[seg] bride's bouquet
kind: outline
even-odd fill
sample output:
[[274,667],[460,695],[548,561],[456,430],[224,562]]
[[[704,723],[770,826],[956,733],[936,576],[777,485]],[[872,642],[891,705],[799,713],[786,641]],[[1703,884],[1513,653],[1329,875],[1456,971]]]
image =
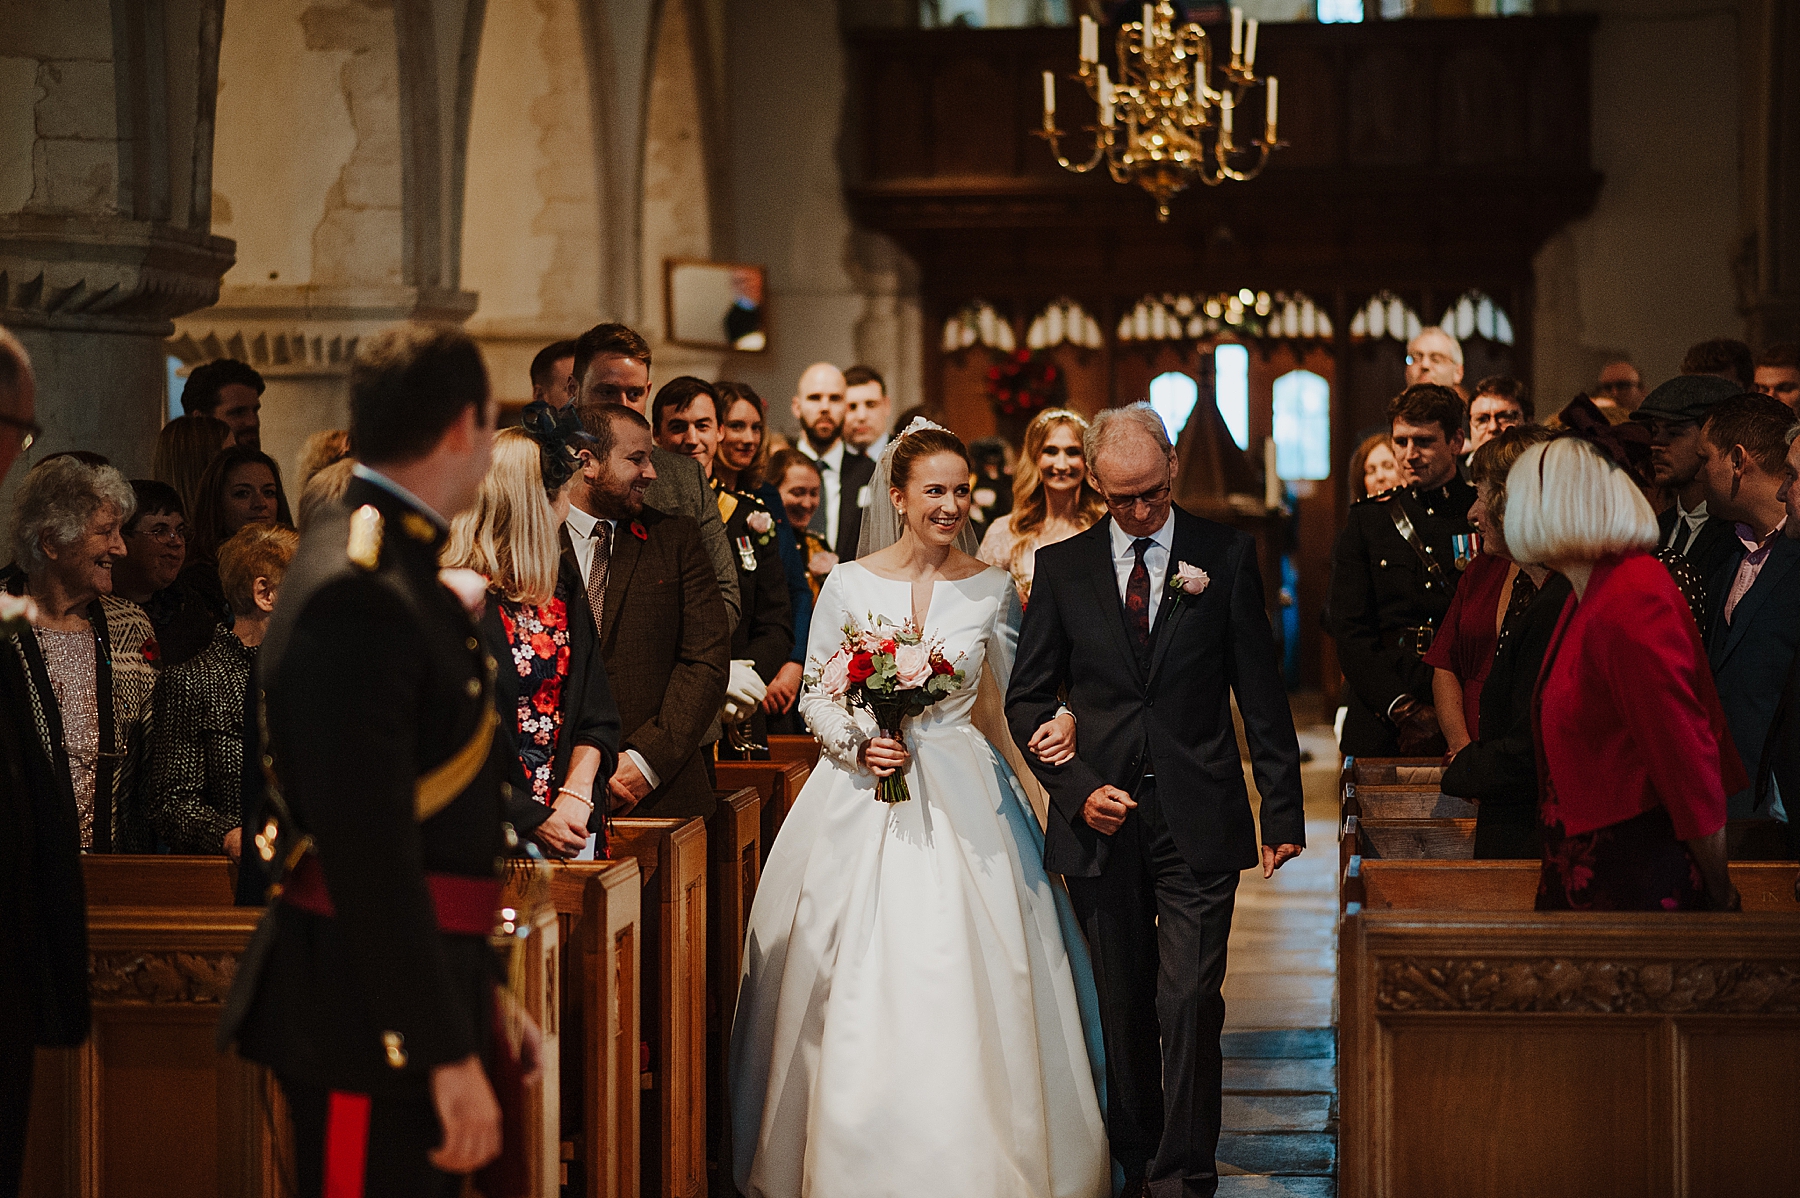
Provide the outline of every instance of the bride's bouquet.
[[[886,738],[901,740],[901,724],[964,686],[964,672],[944,655],[941,639],[928,637],[914,622],[896,623],[884,617],[872,616],[869,629],[859,628],[853,621],[845,623],[843,642],[814,677],[805,680],[835,700],[843,700],[870,713]],[[896,770],[878,781],[876,799],[889,804],[907,801],[910,796],[902,771]]]

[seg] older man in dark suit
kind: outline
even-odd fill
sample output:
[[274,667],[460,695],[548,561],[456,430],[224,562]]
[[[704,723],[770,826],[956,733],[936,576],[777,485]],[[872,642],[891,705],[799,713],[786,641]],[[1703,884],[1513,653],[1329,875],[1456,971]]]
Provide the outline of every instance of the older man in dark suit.
[[708,817],[716,806],[704,742],[723,704],[730,665],[730,623],[695,521],[647,506],[644,495],[656,477],[650,424],[634,408],[604,402],[581,407],[583,425],[596,444],[576,480],[568,526],[572,546],[600,632],[602,649],[624,732],[618,766],[609,785],[615,811],[647,817]]
[[[1782,535],[1788,524],[1781,493],[1786,480],[1787,437],[1796,420],[1786,405],[1769,395],[1741,394],[1714,405],[1702,428],[1700,474],[1710,512],[1734,523],[1734,550],[1708,581],[1706,644],[1719,695],[1747,773],[1756,769],[1800,641],[1800,542]],[[1753,786],[1729,797],[1728,814],[1734,820],[1769,815],[1766,798],[1760,809]]]

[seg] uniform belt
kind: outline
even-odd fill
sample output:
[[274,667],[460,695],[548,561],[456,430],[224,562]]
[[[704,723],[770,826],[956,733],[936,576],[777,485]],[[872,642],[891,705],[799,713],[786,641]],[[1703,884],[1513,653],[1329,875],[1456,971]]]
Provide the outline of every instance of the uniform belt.
[[1429,625],[1399,629],[1395,635],[1398,647],[1422,656],[1430,649],[1436,631]]
[[[486,936],[494,930],[503,887],[498,879],[434,873],[426,876],[440,930],[449,934]],[[281,898],[286,904],[309,913],[329,918],[336,915],[317,856],[309,853],[295,866],[283,887]]]

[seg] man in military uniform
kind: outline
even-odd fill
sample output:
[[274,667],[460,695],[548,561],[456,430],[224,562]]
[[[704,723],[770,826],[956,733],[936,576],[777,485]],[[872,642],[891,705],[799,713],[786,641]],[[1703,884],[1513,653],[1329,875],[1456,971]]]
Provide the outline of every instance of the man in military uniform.
[[[455,1195],[464,1175],[494,1160],[501,1148],[501,1112],[482,1062],[493,1054],[496,959],[487,939],[499,903],[496,864],[503,853],[502,780],[493,740],[492,668],[462,601],[439,580],[438,555],[451,516],[472,504],[489,461],[494,412],[480,352],[463,333],[411,327],[365,342],[351,371],[351,439],[361,463],[340,507],[323,514],[307,530],[261,650],[257,683],[265,699],[273,799],[289,811],[277,867],[292,862],[273,910],[273,941],[261,969],[248,953],[250,1004],[240,1035],[242,1053],[274,1070],[292,1113],[299,1194]],[[524,1055],[535,1059],[535,1028]]]
[[1426,382],[1408,387],[1387,407],[1393,441],[1412,483],[1355,503],[1334,547],[1332,582],[1326,618],[1349,689],[1341,747],[1345,754],[1378,756],[1439,754],[1445,748],[1432,704],[1432,670],[1421,659],[1450,604],[1460,574],[1453,537],[1474,531],[1466,518],[1476,490],[1460,478],[1457,467],[1464,443],[1462,399],[1450,387]]

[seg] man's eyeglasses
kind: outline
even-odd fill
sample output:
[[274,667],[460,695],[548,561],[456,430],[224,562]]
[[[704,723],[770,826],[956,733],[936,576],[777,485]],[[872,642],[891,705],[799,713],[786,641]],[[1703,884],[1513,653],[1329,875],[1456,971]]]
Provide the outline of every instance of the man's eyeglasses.
[[1120,512],[1134,511],[1140,505],[1153,507],[1161,503],[1170,495],[1171,485],[1166,483],[1158,487],[1137,494],[1116,496],[1108,494],[1103,497],[1109,509]]
[[24,420],[8,415],[0,414],[0,423],[15,430],[18,437],[19,449],[22,452],[31,448],[37,438],[42,435],[43,429],[36,422]]
[[189,531],[185,526],[177,528],[140,528],[132,530],[130,535],[140,535],[169,546],[188,544],[190,537]]

